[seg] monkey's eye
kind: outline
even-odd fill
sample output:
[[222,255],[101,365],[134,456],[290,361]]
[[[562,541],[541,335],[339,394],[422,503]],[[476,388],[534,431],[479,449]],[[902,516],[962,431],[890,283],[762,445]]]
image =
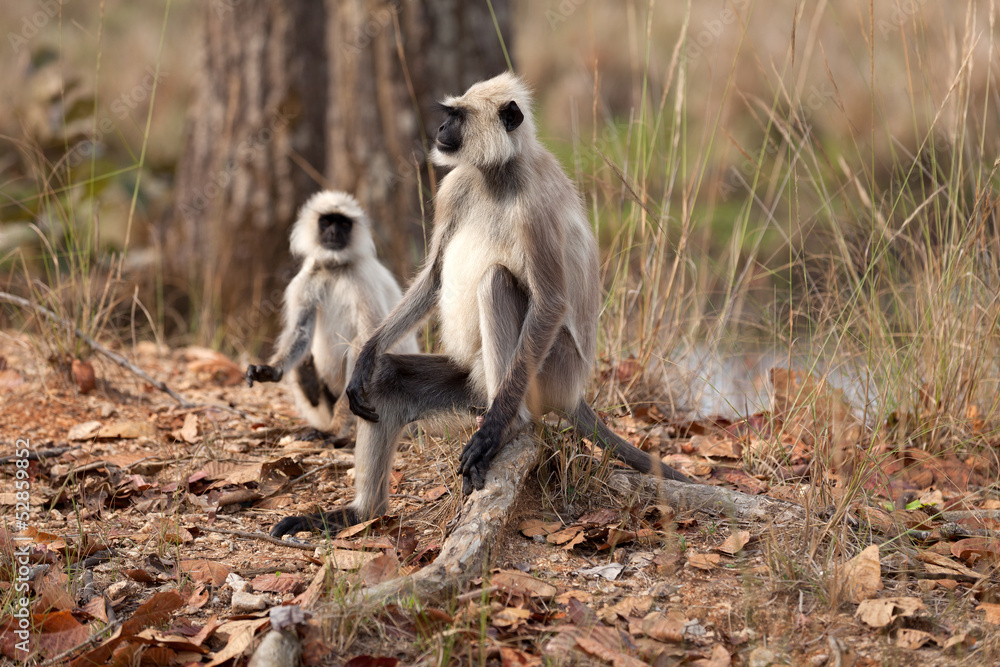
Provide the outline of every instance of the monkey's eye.
[[439,103],[435,103],[435,110],[445,115],[450,118],[464,119],[465,115],[465,110],[459,107],[454,107]]
[[319,216],[319,227],[321,231],[325,231],[332,226],[350,229],[353,223],[352,219],[340,213],[328,213]]

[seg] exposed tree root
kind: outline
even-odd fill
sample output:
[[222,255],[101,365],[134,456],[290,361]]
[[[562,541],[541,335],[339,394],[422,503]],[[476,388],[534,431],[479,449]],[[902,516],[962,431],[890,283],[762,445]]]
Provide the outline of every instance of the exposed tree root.
[[[491,553],[506,525],[512,510],[536,461],[537,440],[526,433],[508,444],[491,466],[485,488],[472,494],[465,503],[458,523],[447,538],[439,555],[432,564],[410,575],[382,583],[360,592],[358,602],[376,605],[401,599],[416,600],[426,604],[436,602],[458,593],[470,579],[484,574]],[[806,510],[795,504],[765,496],[754,496],[719,487],[662,480],[632,472],[615,472],[608,484],[625,495],[655,495],[680,511],[697,511],[720,515],[742,522],[766,522],[773,525],[802,524],[806,518]]]
[[426,603],[439,600],[459,592],[470,579],[483,575],[491,552],[499,540],[527,478],[537,460],[537,440],[530,432],[519,436],[505,446],[490,466],[485,487],[469,496],[464,504],[457,524],[446,539],[438,556],[433,563],[410,575],[382,583],[361,592],[362,602],[377,604],[401,598],[416,599]]
[[686,484],[670,480],[664,480],[630,471],[616,472],[609,477],[608,485],[623,495],[655,496],[678,511],[695,511],[723,517],[743,523],[761,522],[776,526],[791,525],[804,525],[807,519],[807,511],[800,505],[762,495],[752,495],[721,487],[696,484]]

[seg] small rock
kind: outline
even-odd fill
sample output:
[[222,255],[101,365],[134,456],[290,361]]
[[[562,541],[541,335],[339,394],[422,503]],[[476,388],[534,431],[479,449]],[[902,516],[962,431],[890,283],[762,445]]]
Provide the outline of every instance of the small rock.
[[246,580],[238,574],[231,572],[226,577],[225,584],[231,588],[235,592],[248,592],[252,591],[250,582]]
[[776,663],[776,656],[773,651],[764,647],[757,647],[752,650],[748,659],[748,667],[768,667]]
[[230,606],[235,613],[246,613],[264,610],[267,606],[264,596],[250,593],[243,591],[234,591],[232,597]]
[[809,665],[812,667],[823,667],[823,665],[826,665],[829,660],[829,655],[825,653],[820,653],[813,656],[809,659]]
[[301,643],[296,632],[292,630],[281,631],[271,630],[265,637],[249,661],[248,667],[297,667],[300,663],[302,648]]
[[142,588],[141,584],[130,579],[114,582],[106,589],[106,597],[112,600],[117,600],[133,596],[141,592]]

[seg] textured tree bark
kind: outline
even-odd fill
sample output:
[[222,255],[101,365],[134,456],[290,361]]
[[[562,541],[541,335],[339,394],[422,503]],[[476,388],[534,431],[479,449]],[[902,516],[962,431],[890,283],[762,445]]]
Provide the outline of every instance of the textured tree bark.
[[434,562],[410,575],[398,578],[361,591],[360,601],[376,605],[398,598],[414,599],[424,602],[440,601],[459,592],[472,578],[484,575],[484,568],[489,567],[489,558],[506,526],[529,473],[536,465],[538,441],[530,432],[519,436],[504,446],[489,468],[485,488],[471,494],[464,505],[456,527],[450,532]]
[[[440,602],[460,592],[472,578],[483,575],[492,551],[506,526],[512,510],[537,459],[537,442],[530,434],[523,434],[504,447],[489,469],[487,483],[483,490],[472,494],[463,507],[459,522],[447,537],[437,558],[429,565],[411,574],[359,591],[358,602],[375,606],[396,600],[416,600],[426,603]],[[683,511],[695,511],[745,523],[762,523],[773,526],[805,524],[806,512],[802,506],[765,496],[753,496],[725,488],[664,480],[632,471],[614,472],[609,479],[609,486],[628,498],[638,495],[658,498]]]
[[[225,313],[243,314],[239,336],[251,335],[263,316],[268,318],[279,308],[284,281],[280,269],[288,267],[287,233],[298,206],[317,186],[302,162],[321,172],[326,159],[323,135],[328,97],[323,4],[318,2],[284,3],[279,0],[249,0],[245,2],[205,2],[205,38],[198,96],[188,122],[185,152],[178,170],[176,207],[173,221],[162,233],[165,280],[191,299],[190,314],[198,317],[197,327],[206,339],[213,339]],[[248,315],[254,303],[262,305]]]
[[[180,323],[199,332],[203,341],[218,340],[220,323],[235,342],[261,339],[273,331],[289,269],[287,236],[298,206],[320,186],[352,191],[371,214],[381,252],[398,275],[406,277],[422,256],[421,204],[430,198],[434,181],[426,168],[425,147],[439,119],[431,110],[435,100],[503,70],[507,64],[486,2],[465,3],[460,0],[334,0],[284,3],[277,0],[216,0],[205,4],[205,42],[199,94],[189,118],[185,153],[179,166],[174,214],[159,231],[166,294],[182,294],[191,300],[173,304]],[[509,0],[493,0],[498,23],[506,37],[511,26]]]
[[[328,0],[330,59],[329,80],[332,102],[328,108],[327,175],[336,187],[354,192],[374,220],[376,236],[383,255],[399,275],[407,275],[423,255],[423,235],[421,227],[421,203],[431,197],[435,180],[426,163],[426,150],[441,119],[433,111],[434,103],[449,94],[459,94],[471,84],[506,70],[506,62],[487,3],[456,0]],[[492,2],[502,34],[509,40],[511,20],[508,0]]]
[[627,498],[637,494],[657,497],[680,511],[697,511],[744,523],[764,523],[775,526],[794,525],[804,525],[808,515],[804,507],[790,502],[762,495],[751,495],[721,487],[698,484],[689,484],[660,479],[631,471],[620,471],[609,476],[609,486]]

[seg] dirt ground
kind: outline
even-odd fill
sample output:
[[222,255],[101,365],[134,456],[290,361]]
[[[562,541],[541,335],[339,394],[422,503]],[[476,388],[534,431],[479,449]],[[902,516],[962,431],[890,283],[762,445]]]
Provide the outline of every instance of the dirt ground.
[[[604,482],[610,464],[577,455],[582,445],[548,427],[541,461],[493,553],[493,566],[458,596],[430,605],[403,601],[364,610],[350,606],[351,593],[432,564],[463,501],[454,463],[469,426],[446,425],[410,432],[395,461],[391,512],[362,531],[348,531],[336,538],[301,534],[296,539],[322,547],[284,546],[260,539],[281,516],[335,506],[353,494],[353,451],[298,439],[306,430],[280,386],[245,387],[242,366],[206,348],[167,350],[142,342],[127,354],[133,363],[196,405],[185,407],[144,381],[95,354],[91,389],[86,364],[73,370],[51,364],[27,335],[0,332],[0,430],[3,434],[3,481],[0,487],[0,638],[5,664],[244,664],[272,627],[284,626],[306,665],[502,664],[725,665],[988,665],[1000,659],[1000,551],[996,467],[987,458],[893,459],[883,477],[839,512],[813,506],[816,524],[778,530],[765,522],[741,526],[695,508],[668,507],[653,498],[622,497]],[[783,466],[772,475],[746,472],[747,449],[763,436],[751,423],[674,423],[654,408],[614,421],[619,432],[705,483],[813,503],[802,468],[813,456],[796,436]],[[22,582],[28,583],[29,639],[19,636]],[[272,609],[295,606],[306,613],[281,622]],[[20,503],[18,480],[28,482],[27,521]],[[845,494],[830,477],[831,508]],[[937,514],[933,508],[968,512],[965,516]]]

